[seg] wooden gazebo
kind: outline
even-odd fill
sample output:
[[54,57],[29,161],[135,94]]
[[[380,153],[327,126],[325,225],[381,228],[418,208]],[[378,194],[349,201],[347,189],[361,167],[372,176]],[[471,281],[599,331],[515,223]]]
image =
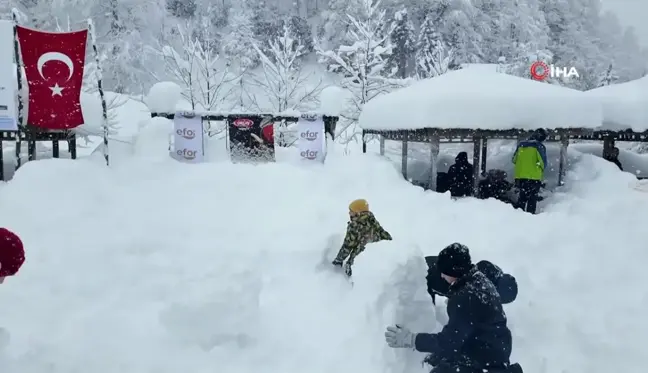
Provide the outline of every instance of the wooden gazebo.
[[520,140],[528,138],[535,129],[544,128],[548,133],[547,142],[560,142],[559,185],[564,183],[568,146],[571,140],[590,140],[603,142],[604,154],[614,148],[616,141],[648,142],[648,130],[638,131],[636,125],[628,129],[612,119],[612,113],[603,111],[605,107],[597,95],[496,72],[467,68],[418,82],[413,85],[379,97],[366,104],[360,117],[360,125],[363,129],[363,151],[366,152],[366,142],[368,135],[380,135],[380,153],[385,154],[385,140],[402,142],[402,175],[407,179],[407,156],[409,143],[428,143],[431,151],[429,188],[436,190],[437,180],[437,162],[441,143],[473,143],[473,159],[476,191],[480,175],[486,172],[488,140],[497,139]]

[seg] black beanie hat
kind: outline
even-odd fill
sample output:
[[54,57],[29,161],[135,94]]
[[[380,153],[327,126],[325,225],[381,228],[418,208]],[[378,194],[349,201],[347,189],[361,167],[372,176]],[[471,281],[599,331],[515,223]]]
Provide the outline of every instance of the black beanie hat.
[[469,250],[465,245],[458,243],[453,243],[442,250],[438,255],[437,266],[440,273],[452,277],[459,278],[468,273],[472,267],[472,263]]

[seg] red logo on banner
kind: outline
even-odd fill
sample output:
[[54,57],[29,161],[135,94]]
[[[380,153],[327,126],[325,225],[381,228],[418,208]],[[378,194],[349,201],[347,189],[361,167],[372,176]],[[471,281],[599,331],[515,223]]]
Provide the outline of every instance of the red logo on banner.
[[58,130],[75,128],[84,123],[80,100],[84,69],[87,37],[87,30],[75,32],[61,33],[43,32],[18,26],[16,26],[21,55],[29,88],[29,107],[27,122],[34,126],[47,129]]
[[246,129],[252,128],[254,125],[254,121],[250,119],[244,118],[239,118],[241,119],[236,119],[233,123],[237,128]]

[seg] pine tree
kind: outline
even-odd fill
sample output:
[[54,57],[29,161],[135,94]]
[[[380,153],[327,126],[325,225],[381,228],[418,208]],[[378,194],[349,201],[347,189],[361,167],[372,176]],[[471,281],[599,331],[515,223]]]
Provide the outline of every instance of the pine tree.
[[409,17],[406,8],[396,12],[391,28],[392,30],[390,37],[393,48],[388,60],[388,68],[395,72],[395,76],[404,79],[408,77],[415,69],[411,66],[413,63],[412,54],[416,51],[415,47],[416,39],[414,30],[414,26]]
[[454,54],[452,49],[444,43],[440,34],[434,27],[432,18],[434,15],[430,14],[425,19],[420,29],[416,46],[416,70],[418,78],[430,78],[445,73],[447,70],[452,69],[453,58]]

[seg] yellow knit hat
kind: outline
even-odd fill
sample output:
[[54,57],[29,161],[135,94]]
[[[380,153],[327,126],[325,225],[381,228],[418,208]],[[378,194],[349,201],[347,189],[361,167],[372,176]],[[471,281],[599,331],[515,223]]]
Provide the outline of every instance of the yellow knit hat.
[[349,205],[349,210],[354,213],[365,212],[369,211],[369,206],[368,202],[364,199],[359,199],[352,201]]

